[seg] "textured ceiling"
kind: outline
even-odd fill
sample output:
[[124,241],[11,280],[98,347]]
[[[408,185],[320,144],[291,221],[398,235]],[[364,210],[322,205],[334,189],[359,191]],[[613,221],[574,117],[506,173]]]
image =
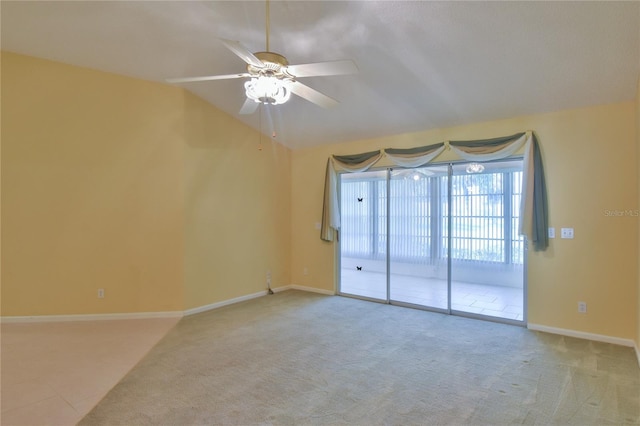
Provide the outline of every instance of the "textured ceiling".
[[[354,59],[360,71],[357,75],[305,78],[300,81],[340,101],[339,106],[326,110],[294,96],[289,103],[272,108],[278,139],[282,144],[295,148],[416,131],[494,119],[634,99],[640,68],[640,2],[528,2],[272,1],[271,6],[271,50],[285,55],[292,64],[347,59]],[[219,37],[240,41],[251,51],[265,50],[265,2],[222,2],[147,2],[141,1],[19,2],[1,1],[1,49],[163,83],[165,78],[245,72],[245,64],[221,44]],[[237,113],[244,102],[243,79],[181,84],[188,90],[259,130],[259,113],[243,117]]]

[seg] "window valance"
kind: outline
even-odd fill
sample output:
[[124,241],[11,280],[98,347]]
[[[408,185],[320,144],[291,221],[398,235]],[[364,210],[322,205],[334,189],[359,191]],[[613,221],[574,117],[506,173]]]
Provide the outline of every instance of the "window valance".
[[520,234],[525,235],[533,245],[535,250],[545,250],[548,246],[548,237],[547,233],[548,221],[547,192],[541,153],[535,133],[530,131],[507,136],[490,139],[463,141],[449,141],[426,146],[406,149],[391,148],[359,154],[341,156],[333,155],[328,159],[326,169],[322,220],[321,239],[332,242],[340,227],[340,214],[337,196],[337,171],[362,172],[367,170],[385,156],[392,164],[404,167],[417,167],[427,164],[435,159],[447,148],[451,149],[462,159],[479,162],[496,160],[510,157],[524,147],[524,164],[520,213]]

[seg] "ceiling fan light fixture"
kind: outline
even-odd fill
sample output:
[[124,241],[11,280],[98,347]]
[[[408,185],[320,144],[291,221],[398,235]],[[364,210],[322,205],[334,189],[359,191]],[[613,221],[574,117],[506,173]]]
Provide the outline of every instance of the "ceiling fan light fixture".
[[277,77],[269,76],[260,76],[256,77],[253,77],[244,84],[246,97],[258,103],[277,105],[282,104],[288,101],[291,95],[291,92],[286,80],[278,79]]

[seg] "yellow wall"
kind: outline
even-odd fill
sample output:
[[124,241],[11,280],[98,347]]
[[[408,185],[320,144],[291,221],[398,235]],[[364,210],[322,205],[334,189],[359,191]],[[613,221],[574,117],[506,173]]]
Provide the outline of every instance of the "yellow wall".
[[204,299],[210,303],[230,299],[266,290],[266,271],[271,271],[273,288],[290,284],[290,151],[267,137],[262,137],[262,151],[257,150],[260,142],[258,133],[199,99],[188,95],[185,104],[185,146],[186,196],[185,200],[186,286],[185,300],[186,308],[202,307]]
[[[630,339],[636,336],[637,323],[629,320],[637,315],[638,252],[638,219],[631,217],[607,217],[604,211],[634,209],[638,207],[637,167],[635,128],[635,103],[624,103],[522,117],[384,138],[317,147],[292,152],[292,283],[327,290],[334,290],[334,244],[321,241],[314,225],[321,219],[324,170],[329,154],[352,154],[387,147],[408,147],[432,144],[444,140],[459,140],[496,137],[531,129],[536,131],[542,146],[549,192],[550,226],[575,228],[575,240],[553,239],[547,252],[529,254],[529,323]],[[589,307],[586,315],[577,313],[577,301],[586,301]]]
[[[637,157],[637,167],[638,191],[638,209],[640,209],[640,75],[639,75],[637,88],[636,101],[636,123]],[[637,326],[636,345],[636,349],[639,361],[640,361],[640,257],[637,261],[638,267],[637,310]],[[639,217],[638,234],[638,249],[640,253],[640,219]]]
[[[3,211],[2,306],[4,315],[33,315],[177,310],[182,304],[182,156],[179,100],[182,94],[177,89],[16,55],[2,53],[2,75]],[[97,288],[105,288],[106,298],[97,300]]]
[[[2,56],[2,249],[2,314],[6,316],[171,311],[188,309],[263,290],[266,267],[273,269],[275,286],[289,282],[288,214],[289,210],[289,151],[268,141],[263,152],[257,152],[258,134],[181,89],[4,52]],[[274,235],[283,235],[288,244],[276,244],[269,240]],[[97,299],[97,288],[105,288],[105,299]],[[251,261],[251,267],[237,266]],[[265,171],[279,169],[275,175]]]

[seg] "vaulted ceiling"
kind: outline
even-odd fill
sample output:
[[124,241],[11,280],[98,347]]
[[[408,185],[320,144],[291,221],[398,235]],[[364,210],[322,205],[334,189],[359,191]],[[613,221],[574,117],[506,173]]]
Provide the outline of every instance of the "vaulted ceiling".
[[[292,64],[351,59],[357,64],[359,74],[301,79],[303,83],[341,102],[334,108],[324,109],[295,96],[287,104],[271,107],[278,141],[292,148],[396,134],[502,118],[634,99],[640,68],[640,2],[448,2],[362,1],[272,1],[270,5],[270,50],[284,54]],[[202,2],[88,1],[69,2],[1,1],[1,49],[162,83],[169,77],[243,73],[247,65],[224,46],[219,38],[238,40],[252,52],[265,50],[265,1]],[[264,114],[239,115],[245,98],[242,79],[181,84],[184,88],[257,129],[268,127]]]

